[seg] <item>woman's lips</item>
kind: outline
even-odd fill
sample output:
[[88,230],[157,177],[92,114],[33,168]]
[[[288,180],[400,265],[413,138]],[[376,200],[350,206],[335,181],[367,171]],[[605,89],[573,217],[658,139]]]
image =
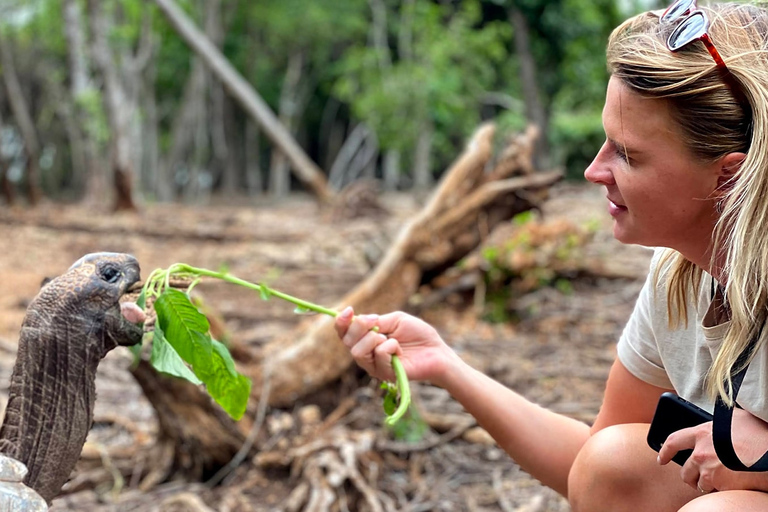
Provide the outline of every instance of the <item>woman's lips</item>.
[[608,202],[608,210],[610,215],[614,217],[622,213],[628,211],[626,206],[619,205],[609,199]]

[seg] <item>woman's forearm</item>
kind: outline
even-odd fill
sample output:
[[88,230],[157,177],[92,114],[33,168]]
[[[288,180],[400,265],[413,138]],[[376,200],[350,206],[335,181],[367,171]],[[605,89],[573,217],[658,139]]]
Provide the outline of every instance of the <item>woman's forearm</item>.
[[542,408],[463,362],[456,362],[443,376],[440,383],[478,422],[523,469],[542,482],[565,496],[567,492],[568,474],[577,454],[590,435],[588,426],[581,422]]

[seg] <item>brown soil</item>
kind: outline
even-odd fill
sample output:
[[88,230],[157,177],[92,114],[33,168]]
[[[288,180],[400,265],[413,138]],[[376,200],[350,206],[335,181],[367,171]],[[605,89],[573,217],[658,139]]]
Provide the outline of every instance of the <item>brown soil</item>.
[[[130,252],[138,257],[145,277],[153,269],[181,261],[207,268],[227,267],[233,274],[330,307],[365,275],[402,223],[419,207],[418,202],[404,195],[384,198],[391,215],[374,220],[365,218],[335,223],[308,198],[295,198],[283,203],[245,206],[146,206],[141,214],[106,215],[72,207],[48,205],[32,210],[0,211],[0,235],[5,247],[0,259],[0,399],[5,405],[9,378],[23,312],[44,278],[59,274],[85,253],[100,251]],[[602,226],[585,253],[588,258],[621,265],[628,278],[620,279],[584,275],[575,279],[571,295],[546,287],[513,300],[514,321],[493,325],[478,318],[466,297],[455,295],[420,312],[467,361],[535,402],[589,423],[597,412],[607,371],[614,357],[614,347],[642,283],[650,252],[640,247],[623,247],[613,240],[602,194],[598,189],[565,184],[553,190],[552,199],[543,207],[547,218],[561,217],[577,223],[598,222]],[[168,482],[143,493],[137,489],[138,479],[120,480],[110,458],[124,457],[141,474],[142,452],[151,448],[156,426],[152,410],[126,368],[131,362],[126,350],[119,349],[108,356],[99,371],[95,425],[84,450],[81,468],[52,508],[56,511],[75,510],[121,511],[136,510],[277,510],[302,480],[294,468],[258,469],[247,460],[220,486],[210,490],[199,483]],[[384,450],[377,454],[377,472],[368,483],[395,505],[408,501],[411,510],[568,511],[565,501],[519,470],[515,462],[475,429],[427,449],[401,452]],[[380,391],[354,367],[341,381],[289,409],[269,411],[266,426],[275,439],[271,451],[290,445],[289,429],[315,402],[324,417],[349,396],[356,405],[343,421],[348,432],[373,431],[378,440],[391,441],[392,433],[381,428]],[[290,307],[278,301],[264,302],[252,294],[221,283],[201,284],[204,300],[220,313],[230,335],[255,349],[296,323]],[[422,384],[414,387],[419,408],[428,415],[462,419],[462,409],[437,388]]]

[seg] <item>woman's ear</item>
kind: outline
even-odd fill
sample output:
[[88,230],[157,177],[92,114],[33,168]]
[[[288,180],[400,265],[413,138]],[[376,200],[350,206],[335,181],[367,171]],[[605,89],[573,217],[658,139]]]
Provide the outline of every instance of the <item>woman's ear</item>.
[[722,158],[718,176],[717,186],[717,190],[721,192],[725,192],[733,186],[734,178],[747,156],[745,153],[739,152],[734,152],[726,155]]

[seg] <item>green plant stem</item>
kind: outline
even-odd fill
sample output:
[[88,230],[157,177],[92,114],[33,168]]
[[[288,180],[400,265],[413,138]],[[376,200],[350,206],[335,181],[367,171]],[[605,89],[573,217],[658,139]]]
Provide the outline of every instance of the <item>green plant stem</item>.
[[189,265],[179,264],[169,268],[168,276],[175,273],[180,274],[190,274],[196,276],[200,276],[211,277],[242,286],[255,291],[277,297],[305,309],[334,317],[338,315],[337,311],[312,303],[267,287],[263,285],[255,284],[236,277],[228,273],[217,272],[205,269],[188,266]]
[[[274,296],[291,303],[303,309],[334,317],[338,316],[339,312],[298,298],[268,287],[264,285],[255,284],[241,279],[226,272],[217,272],[180,263],[173,265],[166,270],[157,270],[152,273],[144,286],[142,293],[147,294],[151,293],[158,295],[164,286],[158,283],[162,282],[167,287],[172,275],[192,277],[196,278],[203,277],[211,277],[247,288],[269,296]],[[410,404],[410,388],[406,372],[402,363],[397,356],[393,355],[391,364],[396,377],[396,382],[400,397],[398,406],[394,413],[386,418],[385,423],[390,426],[394,425],[406,412]],[[378,332],[378,326],[373,329]]]
[[397,409],[391,415],[386,418],[385,423],[389,426],[393,426],[400,420],[407,410],[411,401],[410,392],[410,388],[406,372],[400,359],[395,355],[393,355],[391,362],[396,378],[396,382],[400,397]]

